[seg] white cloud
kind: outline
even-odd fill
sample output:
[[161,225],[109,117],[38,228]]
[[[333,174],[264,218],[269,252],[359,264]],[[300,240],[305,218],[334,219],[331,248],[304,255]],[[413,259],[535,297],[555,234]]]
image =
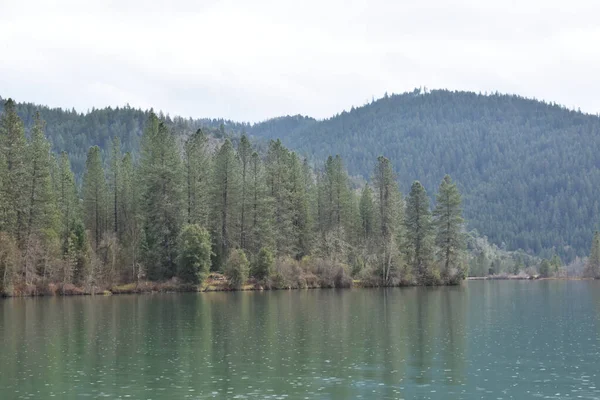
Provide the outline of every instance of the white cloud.
[[499,1],[464,0],[388,1],[202,1],[151,1],[133,0],[84,2],[68,0],[7,2],[0,0],[0,96],[81,110],[127,103],[141,107],[152,107],[185,116],[210,116],[255,121],[278,115],[299,113],[324,118],[387,92],[399,92],[419,87],[509,92],[544,99],[594,113],[600,112],[600,80],[596,78],[600,63],[600,21],[600,4],[596,1]]

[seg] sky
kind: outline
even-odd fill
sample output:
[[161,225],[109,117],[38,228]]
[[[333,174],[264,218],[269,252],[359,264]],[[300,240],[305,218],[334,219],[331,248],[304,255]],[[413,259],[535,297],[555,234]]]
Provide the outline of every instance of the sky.
[[419,87],[516,94],[557,103],[597,115],[600,111],[600,0],[409,0],[329,1],[248,0],[244,1],[140,0],[83,1],[79,0],[0,0],[0,97],[83,111],[99,107],[124,105],[161,110],[172,115],[219,118],[254,122],[277,116],[301,114],[323,119],[381,97],[386,93],[401,93]]

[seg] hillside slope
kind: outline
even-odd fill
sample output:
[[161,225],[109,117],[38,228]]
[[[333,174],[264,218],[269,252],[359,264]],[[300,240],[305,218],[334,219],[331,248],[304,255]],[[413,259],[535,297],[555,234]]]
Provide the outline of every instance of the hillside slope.
[[318,159],[337,152],[344,157],[350,173],[369,177],[374,157],[382,154],[394,160],[403,191],[407,191],[412,181],[418,179],[432,192],[446,173],[450,173],[461,186],[465,196],[465,213],[471,227],[486,235],[494,242],[512,249],[521,249],[548,256],[555,250],[567,259],[587,253],[592,234],[599,221],[600,175],[600,120],[597,116],[587,115],[555,105],[508,95],[481,95],[465,92],[435,91],[426,94],[416,91],[399,95],[387,96],[370,104],[316,123],[308,123],[302,128],[291,131],[267,129],[261,123],[252,127],[251,132],[258,137],[267,138],[280,137],[285,144],[298,151]]
[[[202,127],[210,130],[213,136],[238,135],[245,130],[260,142],[280,137],[285,145],[319,163],[329,154],[341,154],[351,175],[370,176],[374,158],[382,154],[393,160],[403,191],[407,192],[412,180],[421,180],[432,196],[444,174],[449,173],[459,184],[465,196],[465,213],[470,228],[488,236],[490,241],[510,250],[523,249],[531,253],[548,257],[555,251],[567,260],[587,253],[592,234],[600,218],[600,118],[538,101],[507,95],[483,95],[467,92],[433,91],[425,94],[417,90],[410,93],[388,96],[366,105],[321,121],[301,116],[280,117],[252,125],[217,119],[189,119],[164,117],[175,131],[186,134]],[[76,174],[83,170],[88,147],[97,144],[106,149],[112,136],[120,136],[126,150],[137,150],[147,112],[128,107],[93,110],[85,114],[20,103],[18,110],[28,127],[38,109],[47,123],[47,133],[56,151],[65,150],[71,155]]]

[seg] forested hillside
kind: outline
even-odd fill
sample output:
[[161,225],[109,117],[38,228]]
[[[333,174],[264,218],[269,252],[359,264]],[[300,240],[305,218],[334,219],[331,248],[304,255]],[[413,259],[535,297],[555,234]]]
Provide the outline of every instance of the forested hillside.
[[[556,252],[568,261],[576,255],[585,255],[600,218],[600,118],[554,105],[510,95],[481,95],[465,92],[435,91],[426,93],[416,90],[410,93],[389,96],[322,121],[300,116],[281,117],[252,125],[217,119],[187,119],[165,116],[164,122],[174,134],[188,136],[201,127],[213,138],[231,137],[235,144],[243,132],[247,132],[263,153],[270,138],[281,138],[284,144],[309,159],[311,165],[320,165],[329,154],[341,154],[351,176],[361,176],[368,180],[372,172],[372,160],[382,155],[394,160],[401,190],[407,193],[414,180],[420,180],[427,187],[435,187],[447,172],[454,177],[464,195],[465,215],[469,221],[469,229],[475,229],[503,248],[513,250],[522,249],[532,254],[550,257]],[[46,131],[55,151],[65,150],[69,154],[76,177],[81,181],[87,149],[99,144],[103,159],[107,160],[108,144],[114,136],[119,137],[125,151],[132,151],[135,158],[139,152],[140,137],[149,112],[128,107],[96,110],[83,114],[19,103],[16,110],[25,123],[27,132],[31,129],[34,112],[38,109],[46,123]]]
[[387,96],[372,103],[317,123],[307,120],[302,128],[291,129],[275,129],[272,121],[253,126],[250,132],[259,137],[281,137],[283,142],[300,153],[319,159],[331,153],[342,155],[347,162],[349,173],[369,177],[371,159],[381,154],[394,160],[402,190],[407,191],[412,181],[417,179],[430,188],[447,173],[455,177],[465,195],[465,213],[471,227],[488,236],[491,241],[509,249],[523,249],[531,253],[550,257],[554,250],[567,259],[588,253],[593,232],[599,222],[600,176],[600,120],[597,116],[587,115],[555,105],[508,95],[482,95],[464,92],[434,91],[425,94],[416,91],[400,95]]
[[[139,153],[140,142],[145,124],[150,114],[150,110],[140,110],[128,106],[112,108],[94,109],[84,113],[37,105],[30,103],[16,103],[16,110],[24,125],[26,134],[29,134],[34,125],[35,116],[38,111],[41,119],[45,121],[45,131],[54,152],[58,153],[65,151],[69,157],[77,180],[81,181],[85,166],[86,157],[88,150],[91,146],[99,146],[102,156],[107,160],[110,144],[115,137],[119,138],[123,151],[132,152],[135,158]],[[239,129],[243,129],[246,125],[215,119],[187,119],[165,115],[161,111],[158,115],[175,135],[187,137],[202,127],[210,137],[221,138],[225,136],[225,125],[230,134],[236,128],[236,134],[239,138]],[[0,96],[0,113],[2,113],[5,101]]]

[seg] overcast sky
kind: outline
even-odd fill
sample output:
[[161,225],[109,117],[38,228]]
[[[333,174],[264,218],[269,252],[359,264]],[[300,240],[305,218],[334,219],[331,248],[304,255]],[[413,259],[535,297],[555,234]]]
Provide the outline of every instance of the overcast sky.
[[409,0],[331,1],[327,0],[269,1],[116,0],[102,1],[62,0],[0,0],[0,97],[86,111],[92,107],[124,105],[162,110],[176,116],[221,117],[252,122],[280,115],[304,114],[322,119],[388,93],[402,92],[419,87],[514,93],[555,102],[595,114],[600,112],[600,0]]

